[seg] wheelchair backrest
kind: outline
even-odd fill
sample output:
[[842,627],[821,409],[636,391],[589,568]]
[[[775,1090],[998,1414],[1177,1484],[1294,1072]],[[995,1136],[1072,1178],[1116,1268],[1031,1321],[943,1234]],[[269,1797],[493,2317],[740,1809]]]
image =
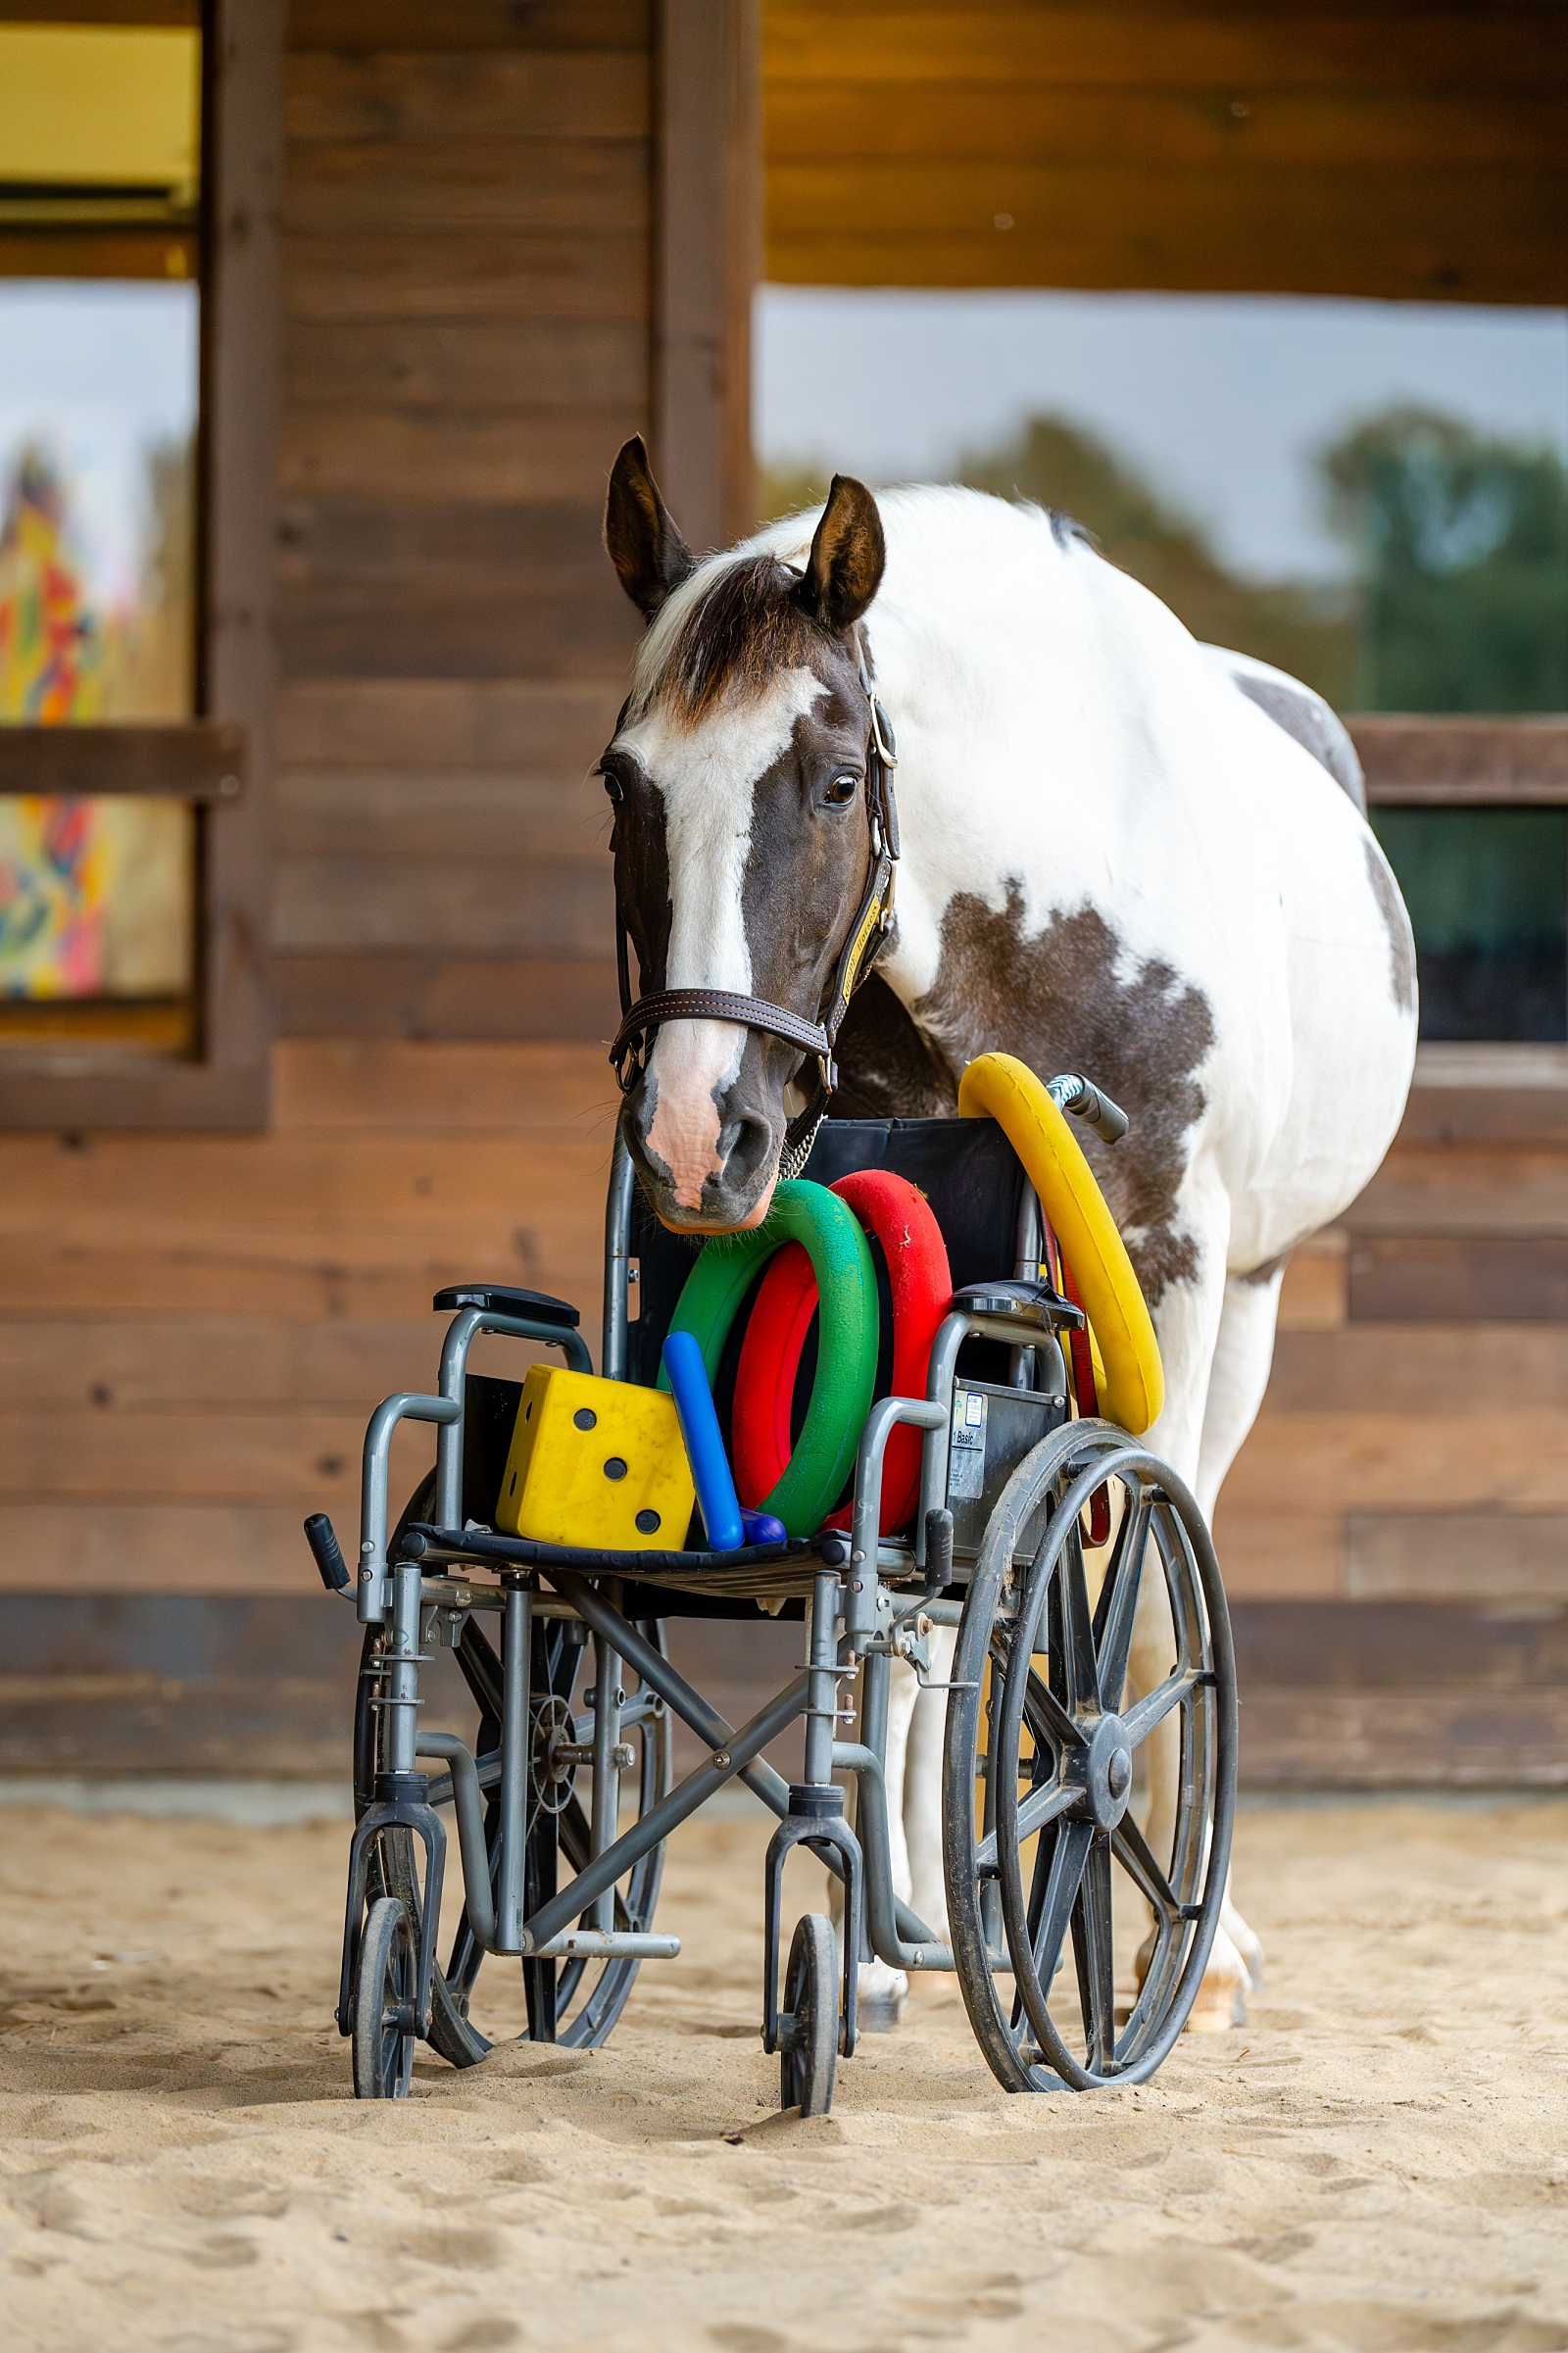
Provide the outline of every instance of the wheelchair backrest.
[[[955,1289],[1012,1274],[1016,1258],[1018,1222],[1027,1179],[1010,1143],[994,1119],[825,1120],[802,1175],[824,1186],[855,1170],[886,1168],[915,1184],[926,1197],[945,1239]],[[631,1250],[640,1258],[639,1319],[628,1327],[627,1374],[635,1382],[650,1386],[657,1382],[661,1350],[681,1291],[702,1247],[702,1238],[674,1234],[658,1222],[639,1189],[634,1197]]]

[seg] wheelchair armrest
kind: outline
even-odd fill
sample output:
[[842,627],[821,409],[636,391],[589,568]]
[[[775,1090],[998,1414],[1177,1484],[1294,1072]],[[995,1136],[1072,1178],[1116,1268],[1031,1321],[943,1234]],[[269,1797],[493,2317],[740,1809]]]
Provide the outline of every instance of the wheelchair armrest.
[[440,1290],[431,1302],[435,1311],[452,1312],[474,1306],[488,1313],[510,1314],[575,1330],[580,1325],[580,1310],[561,1299],[526,1289],[500,1285],[461,1284]]

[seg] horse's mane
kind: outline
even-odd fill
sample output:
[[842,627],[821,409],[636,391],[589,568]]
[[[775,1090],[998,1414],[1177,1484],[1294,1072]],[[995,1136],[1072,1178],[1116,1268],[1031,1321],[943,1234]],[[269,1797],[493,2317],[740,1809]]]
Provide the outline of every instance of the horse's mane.
[[794,601],[802,573],[774,557],[742,551],[710,561],[669,598],[640,649],[635,670],[633,703],[639,714],[657,704],[672,712],[685,726],[693,726],[724,700],[760,692],[781,668],[810,666],[811,657],[831,643],[830,634]]

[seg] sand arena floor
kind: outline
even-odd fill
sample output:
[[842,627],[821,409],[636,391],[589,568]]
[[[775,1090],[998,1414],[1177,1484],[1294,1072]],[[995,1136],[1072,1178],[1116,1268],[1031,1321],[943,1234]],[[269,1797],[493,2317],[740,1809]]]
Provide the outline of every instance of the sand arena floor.
[[1153,2086],[1082,2098],[1007,2099],[981,2064],[951,1983],[920,1985],[906,2029],[842,2066],[835,2116],[812,2124],[776,2115],[776,2070],[757,2044],[761,1820],[694,1824],[674,1844],[660,1920],[688,1938],[681,1961],[646,1970],[610,2049],[588,2056],[512,2046],[466,2074],[421,2063],[408,2106],[356,2105],[331,2017],[346,1832],[339,1824],[268,1831],[42,1810],[0,1814],[5,1932],[0,2090],[0,2338],[11,2353],[272,2353],[525,2347],[735,2353],[894,2353],[927,2347],[1346,2347],[1368,2353],[1545,2353],[1568,2343],[1568,1805],[1476,1809],[1383,1805],[1247,1813],[1239,1827],[1238,1888],[1271,1951],[1270,1985],[1245,2031],[1184,2044]]

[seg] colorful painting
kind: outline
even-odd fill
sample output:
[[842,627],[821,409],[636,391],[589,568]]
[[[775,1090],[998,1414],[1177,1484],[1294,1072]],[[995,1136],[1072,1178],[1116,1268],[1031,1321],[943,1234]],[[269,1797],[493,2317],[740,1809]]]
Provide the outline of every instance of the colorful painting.
[[98,639],[77,567],[67,547],[66,497],[63,481],[40,446],[24,447],[7,485],[0,519],[0,718],[33,724],[90,720],[100,715],[97,671]]
[[[0,799],[0,998],[34,1000],[177,996],[190,985],[191,818],[179,803],[131,799]],[[92,609],[70,542],[68,500],[62,477],[39,445],[27,445],[13,466],[0,512],[0,722],[67,725],[105,717],[105,654],[114,644]]]

